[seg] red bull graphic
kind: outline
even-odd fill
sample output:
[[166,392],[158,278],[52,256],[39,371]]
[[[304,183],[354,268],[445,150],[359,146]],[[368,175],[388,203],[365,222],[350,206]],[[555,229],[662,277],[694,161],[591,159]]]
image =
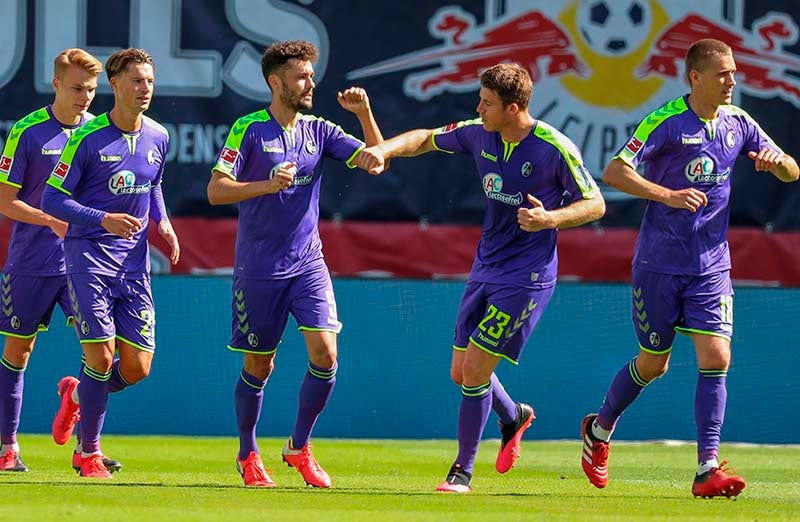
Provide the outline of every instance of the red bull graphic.
[[[424,101],[441,94],[478,91],[480,72],[497,62],[514,61],[528,68],[536,86],[530,112],[560,129],[582,149],[587,166],[596,178],[610,158],[629,138],[641,118],[667,100],[688,91],[682,64],[688,47],[699,38],[711,37],[726,41],[733,49],[738,70],[734,104],[742,92],[764,98],[777,96],[800,108],[800,58],[784,50],[798,41],[798,25],[788,14],[772,12],[754,21],[750,30],[742,26],[742,4],[736,0],[699,2],[692,0],[576,0],[548,3],[531,8],[532,2],[521,0],[486,0],[486,21],[478,25],[474,16],[458,6],[441,7],[428,22],[429,33],[443,44],[397,56],[349,72],[348,80],[408,71],[403,81],[405,96]],[[606,199],[620,199],[628,197],[611,191]]]

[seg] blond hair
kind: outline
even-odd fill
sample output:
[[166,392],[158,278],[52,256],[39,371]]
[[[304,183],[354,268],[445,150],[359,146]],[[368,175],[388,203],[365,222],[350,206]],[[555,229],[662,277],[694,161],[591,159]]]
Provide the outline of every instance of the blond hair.
[[75,65],[96,76],[103,70],[102,63],[96,58],[85,50],[78,48],[71,48],[65,50],[58,54],[54,60],[54,77],[62,77],[70,65]]

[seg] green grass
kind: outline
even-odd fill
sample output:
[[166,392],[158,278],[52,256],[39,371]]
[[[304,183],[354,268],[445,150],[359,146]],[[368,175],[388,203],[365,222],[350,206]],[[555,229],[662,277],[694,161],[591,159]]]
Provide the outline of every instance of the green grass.
[[724,446],[722,453],[749,482],[738,501],[693,499],[690,492],[694,463],[693,445],[637,444],[615,443],[611,449],[611,482],[605,490],[594,489],[583,476],[579,462],[580,442],[525,442],[518,466],[502,477],[493,470],[497,441],[483,442],[473,480],[474,492],[468,495],[436,494],[433,490],[443,478],[456,450],[454,441],[315,440],[315,454],[335,481],[332,490],[308,490],[298,474],[280,463],[281,439],[260,440],[262,459],[280,488],[273,490],[245,489],[233,466],[237,441],[229,438],[145,437],[106,436],[104,442],[105,453],[124,462],[124,469],[108,482],[80,479],[70,468],[71,447],[56,447],[46,435],[21,435],[22,455],[31,472],[0,474],[1,520],[144,520],[191,520],[358,521],[381,522],[391,520],[434,521],[478,520],[482,522],[528,520],[793,520],[800,505],[800,477],[797,470],[800,448]]

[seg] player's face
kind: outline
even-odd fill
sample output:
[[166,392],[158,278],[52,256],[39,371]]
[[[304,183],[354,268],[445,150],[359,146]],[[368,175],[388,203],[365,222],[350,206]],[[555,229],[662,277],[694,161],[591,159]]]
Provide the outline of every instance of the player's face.
[[716,55],[711,58],[709,63],[703,71],[692,71],[697,73],[693,78],[693,85],[692,92],[698,95],[700,99],[709,104],[717,105],[730,104],[732,101],[733,89],[736,84],[735,78],[736,66],[735,62],[731,54],[726,54],[722,55]]
[[77,65],[69,65],[61,75],[54,78],[52,83],[55,93],[55,99],[54,104],[66,112],[76,117],[84,114],[88,109],[96,94],[97,82],[97,75],[90,73],[83,68]]
[[314,77],[314,71],[311,62],[294,59],[291,59],[287,64],[280,74],[276,75],[280,84],[279,91],[279,99],[284,106],[298,112],[311,110],[313,103],[313,90],[315,86]]
[[503,103],[499,96],[492,90],[481,86],[479,94],[480,100],[476,110],[480,117],[485,130],[490,132],[499,131],[506,125],[509,117],[508,107],[504,107]]
[[154,73],[153,68],[150,64],[130,63],[124,71],[111,78],[110,82],[115,96],[115,104],[132,112],[143,112],[148,109],[152,99],[154,88]]

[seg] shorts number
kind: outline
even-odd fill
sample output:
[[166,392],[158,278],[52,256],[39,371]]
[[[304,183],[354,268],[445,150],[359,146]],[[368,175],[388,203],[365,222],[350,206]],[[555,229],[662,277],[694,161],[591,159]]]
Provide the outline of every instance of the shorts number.
[[329,289],[330,290],[326,290],[326,300],[328,304],[328,308],[329,316],[328,318],[329,324],[336,324],[338,321],[337,309],[336,305],[335,298],[333,291]]
[[733,324],[733,296],[728,295],[726,296],[721,296],[720,306],[721,318],[722,322],[726,324]]
[[140,312],[140,317],[144,323],[144,326],[141,328],[140,333],[143,337],[148,338],[152,337],[153,333],[153,329],[155,324],[155,316],[154,311],[146,309],[142,309]]
[[[495,306],[490,304],[489,306],[488,313],[484,319],[479,323],[479,328],[490,336],[495,339],[500,339],[503,333],[504,329],[510,322],[511,316],[503,312],[498,310]],[[487,327],[486,323],[493,319],[497,320],[494,326]]]

